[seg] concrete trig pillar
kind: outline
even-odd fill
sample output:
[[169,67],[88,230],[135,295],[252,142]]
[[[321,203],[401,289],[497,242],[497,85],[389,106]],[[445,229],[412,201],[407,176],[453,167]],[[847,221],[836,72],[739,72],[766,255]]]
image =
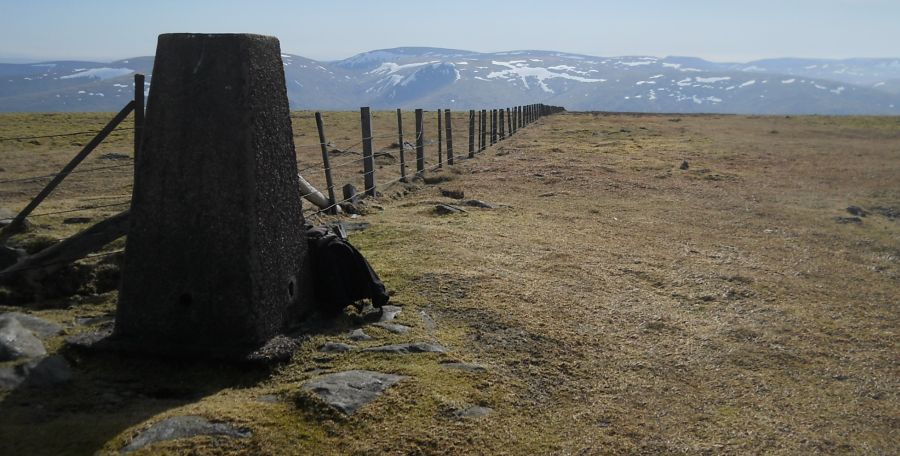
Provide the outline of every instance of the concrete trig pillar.
[[255,349],[286,328],[308,304],[307,251],[289,109],[279,43],[275,37],[241,34],[166,34],[159,37],[147,110],[144,137],[136,162],[131,217],[114,338],[138,350],[165,354],[222,357],[241,356]]

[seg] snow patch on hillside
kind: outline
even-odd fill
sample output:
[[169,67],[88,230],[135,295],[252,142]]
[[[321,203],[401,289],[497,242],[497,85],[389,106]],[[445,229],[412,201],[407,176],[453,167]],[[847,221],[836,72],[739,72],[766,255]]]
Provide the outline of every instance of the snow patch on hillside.
[[605,79],[596,79],[570,75],[566,73],[554,72],[547,68],[539,67],[530,67],[522,61],[512,61],[508,62],[496,61],[492,61],[493,65],[506,67],[506,70],[490,72],[487,76],[488,79],[502,78],[501,79],[517,78],[521,80],[526,89],[530,88],[526,79],[530,77],[536,79],[542,90],[548,93],[555,93],[545,82],[547,79],[560,78],[588,83],[592,83],[605,82]]
[[135,72],[135,70],[127,68],[112,68],[105,67],[101,68],[83,69],[73,74],[65,76],[61,76],[60,79],[65,79],[84,78],[105,80],[127,75]]

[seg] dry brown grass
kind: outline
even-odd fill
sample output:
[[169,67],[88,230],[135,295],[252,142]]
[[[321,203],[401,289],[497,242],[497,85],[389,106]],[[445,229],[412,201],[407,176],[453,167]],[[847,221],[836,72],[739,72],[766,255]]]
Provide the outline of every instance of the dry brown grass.
[[[205,438],[156,446],[169,452],[284,454],[555,454],[664,453],[895,454],[900,442],[898,303],[900,295],[900,230],[896,221],[873,212],[859,224],[836,224],[848,205],[900,209],[900,118],[879,118],[593,115],[572,113],[545,118],[476,158],[439,172],[450,180],[399,198],[378,201],[384,209],[365,217],[374,227],[352,237],[405,307],[398,320],[415,328],[407,336],[369,330],[381,339],[357,345],[435,339],[449,348],[449,355],[391,356],[353,353],[318,362],[315,347],[327,340],[343,340],[343,332],[314,336],[287,366],[262,381],[199,366],[193,377],[133,361],[87,360],[70,390],[45,397],[21,393],[0,403],[3,444],[25,453],[44,447],[114,451],[138,429],[167,415],[194,413],[244,424],[255,432],[251,439],[220,446]],[[299,383],[319,370],[333,371],[361,367],[410,376],[349,420],[294,404]],[[199,396],[166,400],[139,394],[112,408],[100,393],[121,388],[122,364],[145,381],[197,391]],[[441,187],[464,189],[467,195],[499,206],[444,218],[431,213]],[[49,151],[4,162],[0,180],[52,164],[62,155]],[[66,323],[75,315],[113,309],[114,293],[87,304],[37,313]],[[340,141],[356,142],[358,113],[328,113]],[[467,405],[490,405],[496,412],[480,420],[456,421],[451,412]],[[484,375],[440,368],[447,359],[474,361],[490,366]],[[306,112],[295,114],[296,143],[315,137]],[[396,124],[392,113],[377,113],[376,135]],[[255,401],[261,394],[277,394],[284,399],[274,404]],[[62,206],[79,192],[58,195]],[[432,330],[422,319],[423,312],[436,322]],[[678,168],[684,158],[691,164],[687,171]]]

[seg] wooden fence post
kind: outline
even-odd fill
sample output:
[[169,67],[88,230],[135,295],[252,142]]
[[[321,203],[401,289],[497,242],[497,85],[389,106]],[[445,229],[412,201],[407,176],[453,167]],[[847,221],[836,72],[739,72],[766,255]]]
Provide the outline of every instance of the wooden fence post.
[[469,114],[469,139],[468,158],[474,158],[475,154],[475,111],[470,109]]
[[403,183],[407,181],[406,176],[405,149],[405,146],[403,134],[402,113],[400,107],[396,111],[397,116],[398,132],[398,143],[400,148],[399,152],[400,158],[400,179]]
[[331,170],[322,118],[320,111],[315,113],[315,118],[320,144],[327,189],[328,190],[329,206],[328,213],[333,214],[337,214],[336,200]]
[[20,231],[24,225],[25,218],[73,171],[75,167],[83,161],[132,111],[135,105],[134,99],[132,100],[67,164],[38,194],[26,207],[19,212],[13,220],[0,231],[0,245],[4,245],[9,238]]
[[447,153],[447,161],[450,165],[454,164],[454,155],[452,138],[451,109],[445,109],[445,125],[446,131]]
[[[442,125],[442,120],[443,110],[438,108],[437,113],[437,146],[438,166],[442,168],[442,140],[443,136]],[[452,164],[452,160],[448,155],[448,164]]]
[[373,151],[372,141],[371,116],[369,107],[361,107],[360,110],[362,135],[363,153],[364,188],[367,195],[372,197],[376,196],[375,181],[374,156]]
[[137,72],[134,76],[134,99],[135,103],[134,114],[134,158],[136,159],[139,152],[140,145],[142,138],[144,127],[145,104],[144,89],[145,76]]
[[478,110],[477,114],[478,134],[477,151],[481,151],[482,149],[482,129],[481,125],[482,121],[482,111]]
[[511,135],[513,134],[512,117],[510,108],[506,108],[507,125],[508,129],[508,134]]
[[497,140],[497,110],[492,108],[491,113],[491,145],[496,144]]
[[487,148],[487,112],[484,108],[481,111],[480,142],[481,142],[481,152]]
[[424,139],[423,116],[423,109],[415,109],[416,141],[416,164],[417,174],[420,174],[424,172]]
[[504,115],[504,111],[501,107],[498,111],[499,136],[500,140],[506,139],[505,138],[505,128]]

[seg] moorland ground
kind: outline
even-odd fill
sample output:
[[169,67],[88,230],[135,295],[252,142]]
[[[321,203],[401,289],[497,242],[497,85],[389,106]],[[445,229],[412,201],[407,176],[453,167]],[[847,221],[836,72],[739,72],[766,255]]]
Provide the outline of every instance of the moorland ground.
[[[180,363],[66,351],[61,337],[48,341],[48,350],[65,352],[76,371],[72,383],[50,390],[21,389],[0,396],[0,454],[115,452],[149,424],[173,415],[199,415],[249,428],[253,436],[243,439],[197,438],[160,443],[145,451],[204,454],[560,454],[655,453],[893,454],[900,445],[900,350],[897,345],[900,293],[900,118],[629,115],[568,113],[545,118],[473,158],[428,174],[428,181],[390,187],[368,206],[369,229],[350,235],[404,307],[396,321],[413,328],[404,335],[366,327],[374,341],[349,341],[349,319],[311,336],[289,363],[270,373],[211,363]],[[40,210],[49,212],[129,200],[130,159],[103,154],[130,152],[130,133],[117,135],[83,167],[123,166],[72,176]],[[323,372],[369,369],[408,377],[350,418],[339,416],[298,391],[300,383]],[[64,137],[44,140],[0,142],[0,181],[54,172],[87,140]],[[69,334],[90,330],[74,320],[113,313],[115,291],[93,296],[55,299],[1,310],[24,310],[64,325]],[[0,138],[97,128],[110,116],[98,113],[0,116]],[[361,347],[428,340],[447,347],[447,354],[393,355],[355,351],[325,356],[316,349],[328,340]],[[13,241],[25,243],[68,236],[86,225],[61,223],[69,214],[34,217],[32,230]],[[326,127],[338,147],[359,142],[358,113],[326,113]],[[458,189],[495,207],[448,215],[434,214],[436,203],[454,203],[439,190]],[[0,184],[0,206],[18,210],[40,187],[35,182]],[[294,113],[295,142],[302,145],[317,142],[310,112]],[[375,113],[375,134],[396,132],[394,113]],[[300,168],[319,163],[317,147],[298,147]],[[379,176],[397,176],[396,149],[380,163]],[[476,404],[494,410],[484,417],[460,418],[458,412]],[[484,373],[447,369],[446,361],[479,363]],[[122,208],[108,207],[78,213],[97,220]],[[855,221],[845,209],[853,204],[869,212]],[[385,135],[375,147],[389,151],[394,139]],[[358,170],[350,170],[337,180],[359,179]],[[412,136],[412,114],[403,129]],[[455,131],[467,124],[459,114]]]

